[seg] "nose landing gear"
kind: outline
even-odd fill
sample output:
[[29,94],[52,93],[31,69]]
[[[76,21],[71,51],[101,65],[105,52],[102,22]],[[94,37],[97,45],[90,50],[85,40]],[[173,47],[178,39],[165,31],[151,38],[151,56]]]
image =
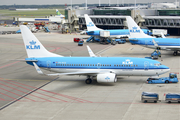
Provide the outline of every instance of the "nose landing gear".
[[178,51],[174,51],[173,55],[176,56],[177,56]]

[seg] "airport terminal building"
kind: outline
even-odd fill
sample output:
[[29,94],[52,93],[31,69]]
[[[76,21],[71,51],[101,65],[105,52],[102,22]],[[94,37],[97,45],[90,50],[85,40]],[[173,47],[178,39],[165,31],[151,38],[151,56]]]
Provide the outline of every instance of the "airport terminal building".
[[[155,29],[153,28],[160,29],[168,29],[168,33],[177,35],[180,34],[180,9],[120,9],[117,7],[111,7],[107,8],[99,7],[98,8],[87,10],[65,10],[65,16],[68,21],[72,21],[70,23],[73,27],[74,28],[81,29],[85,29],[86,27],[85,23],[84,14],[88,14],[91,18],[94,23],[99,27],[103,29],[118,29],[126,27],[125,18],[125,16],[131,16],[142,28]],[[124,17],[124,18],[122,17],[123,15]],[[77,23],[76,25],[74,24]]]

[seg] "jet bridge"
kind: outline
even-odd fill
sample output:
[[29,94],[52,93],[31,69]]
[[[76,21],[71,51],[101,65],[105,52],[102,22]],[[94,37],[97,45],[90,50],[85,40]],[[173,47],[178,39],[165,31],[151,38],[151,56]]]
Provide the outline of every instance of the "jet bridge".
[[145,19],[145,24],[144,22],[143,26],[152,27],[158,27],[173,28],[180,28],[180,16],[144,16],[143,19]]
[[[126,21],[126,16],[106,16],[100,15],[102,16],[96,15],[92,16],[89,16],[94,23],[95,24],[98,26],[107,26],[120,27],[124,27],[125,25],[124,26],[124,21]],[[79,16],[79,25],[86,25],[85,19],[84,16]]]

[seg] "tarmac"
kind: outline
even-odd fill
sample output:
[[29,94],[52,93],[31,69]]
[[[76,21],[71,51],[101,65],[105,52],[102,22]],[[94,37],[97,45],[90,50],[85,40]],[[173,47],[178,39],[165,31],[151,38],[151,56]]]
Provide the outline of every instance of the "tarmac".
[[[9,35],[0,35],[0,119],[5,120],[80,120],[153,120],[180,120],[180,103],[168,103],[164,101],[166,93],[180,93],[180,88],[179,83],[167,84],[146,84],[147,77],[118,76],[118,82],[109,84],[105,83],[98,83],[94,80],[91,85],[85,83],[86,76],[70,76],[50,77],[38,75],[34,67],[19,61],[16,59],[23,59],[27,57],[21,34],[13,34]],[[136,57],[149,57],[153,50],[137,45],[131,45],[130,43],[113,45],[104,45],[97,43],[86,43],[86,41],[82,47],[73,42],[73,38],[77,37],[84,38],[89,36],[84,35],[82,36],[78,34],[40,33],[35,33],[35,35],[45,47],[47,49],[52,52],[65,56],[89,56],[86,45],[89,45],[93,52],[100,56]],[[176,56],[173,56],[173,51],[161,51],[163,57],[157,60],[171,69],[170,72],[176,72],[179,78],[180,67],[179,69],[180,53]],[[154,92],[159,94],[160,101],[157,103],[143,103],[141,100],[141,94],[143,91],[148,92]],[[160,76],[161,77],[169,76],[169,72]]]

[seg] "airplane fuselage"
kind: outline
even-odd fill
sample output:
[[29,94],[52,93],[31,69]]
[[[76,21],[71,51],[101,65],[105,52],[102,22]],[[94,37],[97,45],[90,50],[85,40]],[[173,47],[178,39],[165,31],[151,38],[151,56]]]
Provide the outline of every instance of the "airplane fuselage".
[[141,45],[146,47],[155,49],[156,47],[154,45],[153,40],[155,41],[162,50],[166,50],[179,51],[180,49],[180,39],[178,38],[130,38],[129,40],[131,43]]
[[[39,61],[35,63],[41,68],[43,68],[47,70],[60,73],[75,72],[82,72],[89,71],[94,72],[94,75],[97,75],[99,73],[114,73],[117,75],[124,76],[122,75],[133,76],[154,76],[159,75],[165,73],[169,71],[169,68],[165,66],[160,64],[160,62],[148,59],[142,58],[122,57],[47,57],[45,58],[26,58],[26,60],[37,60]],[[28,64],[33,65],[32,62],[27,62]]]
[[[129,36],[129,30],[127,29],[119,29],[115,30],[103,30],[105,31],[109,31],[110,33],[110,37],[117,37],[121,35],[128,36]],[[88,34],[86,35],[92,36],[96,36],[94,37],[100,36],[100,31],[103,31],[101,30],[97,30],[93,31],[89,31],[85,32]],[[148,34],[148,31],[150,30],[146,29],[142,29],[145,34]]]

